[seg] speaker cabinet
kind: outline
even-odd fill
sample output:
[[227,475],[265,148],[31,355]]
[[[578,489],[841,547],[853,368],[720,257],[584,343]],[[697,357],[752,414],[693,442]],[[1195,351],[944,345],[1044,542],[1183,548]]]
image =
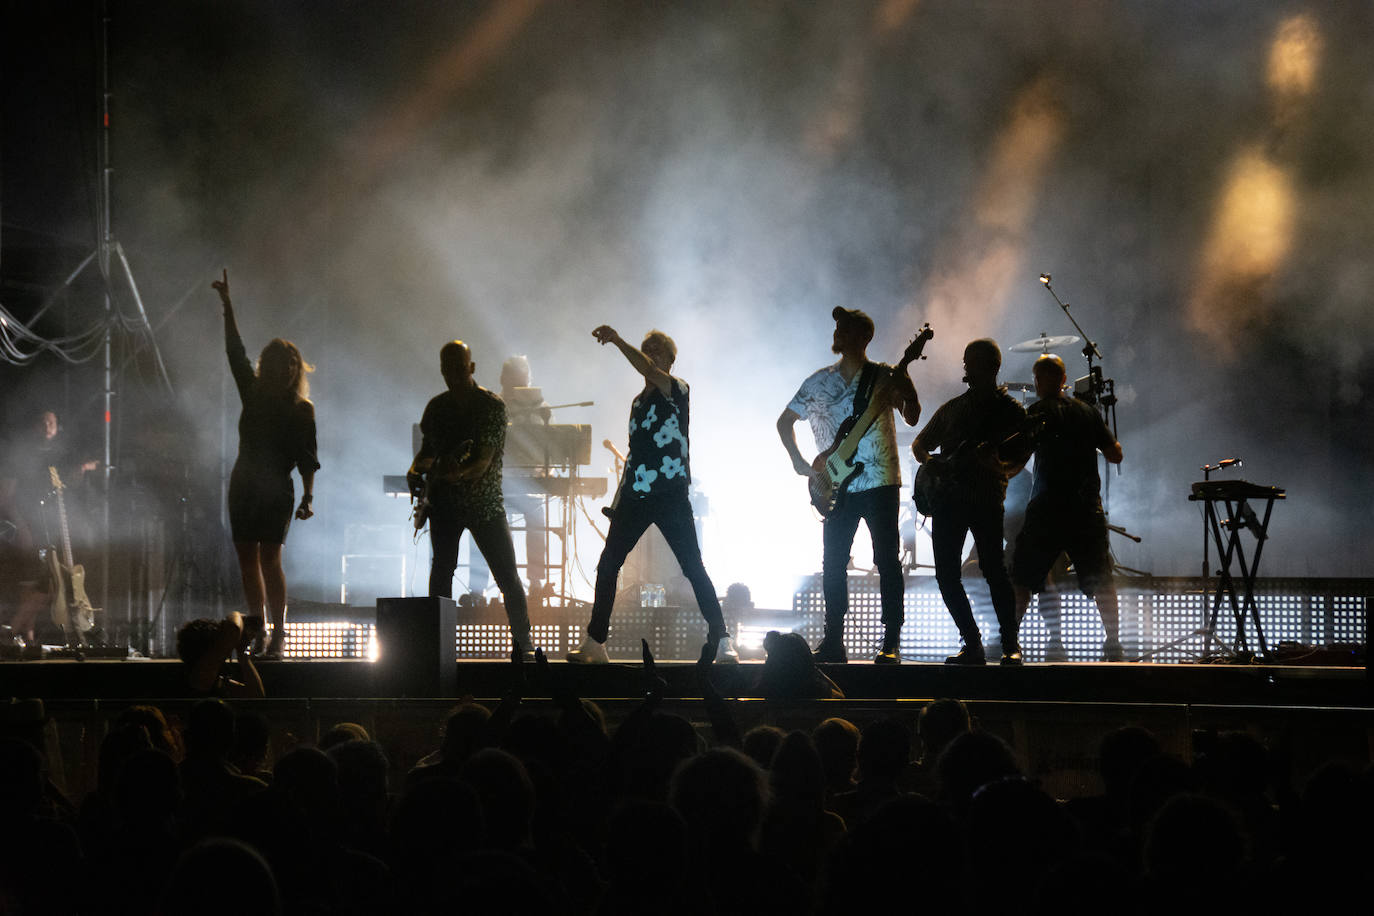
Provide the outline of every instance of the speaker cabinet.
[[376,636],[379,652],[376,668],[376,683],[379,694],[384,697],[450,697],[456,694],[456,646],[457,606],[452,599],[439,597],[377,598]]

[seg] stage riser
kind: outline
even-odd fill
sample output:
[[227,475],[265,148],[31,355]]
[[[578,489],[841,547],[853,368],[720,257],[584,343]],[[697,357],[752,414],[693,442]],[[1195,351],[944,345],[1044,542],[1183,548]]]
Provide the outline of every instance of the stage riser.
[[[1283,644],[1314,647],[1364,645],[1371,584],[1370,580],[1270,579],[1256,581],[1256,602],[1268,646],[1274,652]],[[1119,584],[1121,635],[1128,657],[1147,656],[1152,663],[1189,662],[1211,653],[1200,636],[1189,639],[1210,617],[1212,593],[1201,578],[1120,579]],[[707,628],[696,607],[644,607],[620,604],[614,612],[608,649],[613,659],[638,661],[641,639],[647,639],[657,659],[690,661],[698,656]],[[910,577],[905,595],[905,618],[901,646],[904,658],[914,661],[940,661],[960,644],[958,635],[932,577]],[[298,623],[287,653],[292,658],[369,658],[374,630],[366,620],[329,620],[314,614],[310,620]],[[459,607],[456,650],[459,658],[500,659],[509,651],[509,635],[503,606]],[[877,578],[850,576],[850,611],[846,619],[845,644],[852,658],[870,658],[883,636]],[[761,635],[754,619],[767,619],[803,634],[813,644],[820,639],[824,624],[824,608],[819,575],[811,577],[794,597],[791,612],[761,612],[741,620],[726,620],[733,632],[757,638]],[[1100,660],[1103,634],[1095,604],[1079,591],[1059,593],[1063,634],[1069,662]],[[535,643],[557,659],[580,643],[585,634],[585,610],[532,608]],[[1027,661],[1044,661],[1047,633],[1036,598],[1022,623],[1021,642]],[[965,580],[980,625],[989,644],[997,642],[997,628],[982,578]],[[1235,619],[1228,604],[1218,613],[1216,637],[1225,648],[1235,646]],[[1246,639],[1252,653],[1260,650],[1252,624],[1247,622]]]
[[[1199,702],[1269,706],[1366,706],[1371,693],[1366,668],[1247,665],[1162,665],[1081,663],[972,668],[933,664],[878,666],[865,663],[826,667],[826,671],[850,699],[899,699],[950,696],[966,699],[1084,702],[1194,703]],[[179,661],[8,662],[0,667],[9,695],[62,699],[126,700],[147,697],[174,698],[186,695],[184,671]],[[500,697],[523,681],[527,695],[547,695],[562,685],[582,696],[601,698],[634,698],[644,695],[644,672],[639,664],[584,665],[552,664],[546,677],[527,665],[522,672],[509,663],[466,661],[455,663],[447,675],[440,673],[439,695]],[[383,670],[372,662],[336,660],[263,663],[259,667],[269,698],[374,698],[382,696]],[[733,666],[716,664],[711,672],[712,681],[725,696],[755,696],[763,663],[751,662]],[[702,689],[695,664],[662,663],[656,673],[667,681],[667,696],[701,696]]]

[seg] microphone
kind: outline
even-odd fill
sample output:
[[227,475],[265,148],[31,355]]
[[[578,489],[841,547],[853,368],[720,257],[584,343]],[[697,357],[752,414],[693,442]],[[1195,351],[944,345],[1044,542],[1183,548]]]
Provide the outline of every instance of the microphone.
[[1219,460],[1215,465],[1205,465],[1200,469],[1207,473],[1234,466],[1238,467],[1243,465],[1242,458],[1232,458]]

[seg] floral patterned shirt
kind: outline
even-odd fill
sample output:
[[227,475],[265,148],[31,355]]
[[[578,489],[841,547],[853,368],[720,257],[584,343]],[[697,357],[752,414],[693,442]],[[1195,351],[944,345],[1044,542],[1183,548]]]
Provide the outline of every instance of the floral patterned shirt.
[[685,381],[671,376],[671,395],[666,395],[654,385],[642,392],[633,400],[629,428],[629,452],[621,498],[640,498],[681,493],[686,495],[690,482],[688,429],[689,423],[689,388]]
[[[857,372],[847,383],[837,363],[814,373],[805,380],[787,407],[809,422],[818,450],[823,451],[831,446],[841,425],[852,413],[863,371]],[[863,462],[864,468],[846,490],[851,493],[866,491],[877,487],[901,484],[901,471],[896,442],[893,410],[883,410],[861,440],[855,454],[855,463]],[[886,364],[877,363],[879,371],[891,370]]]

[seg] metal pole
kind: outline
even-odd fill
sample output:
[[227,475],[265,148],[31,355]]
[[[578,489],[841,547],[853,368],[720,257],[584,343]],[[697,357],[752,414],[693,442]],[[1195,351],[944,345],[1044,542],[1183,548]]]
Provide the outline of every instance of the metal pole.
[[114,307],[110,286],[110,259],[112,235],[111,204],[109,53],[108,32],[109,19],[108,0],[103,0],[101,11],[101,109],[100,141],[98,152],[101,183],[101,239],[99,245],[99,262],[104,285],[104,301],[106,316],[104,344],[104,472],[102,571],[101,605],[105,610],[108,625],[111,612],[110,601],[111,567],[110,562],[111,520],[110,504],[113,479],[112,429],[113,381],[112,339],[114,324]]

